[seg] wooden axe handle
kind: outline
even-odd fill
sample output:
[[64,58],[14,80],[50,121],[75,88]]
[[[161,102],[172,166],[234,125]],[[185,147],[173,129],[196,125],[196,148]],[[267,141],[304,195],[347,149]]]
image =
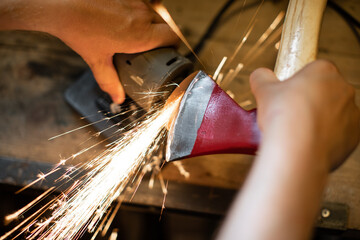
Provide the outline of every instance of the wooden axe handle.
[[281,38],[280,47],[278,54],[274,72],[281,81],[286,80],[308,63],[316,59],[318,40],[323,13],[326,5],[326,0],[290,0],[289,3],[286,15]]

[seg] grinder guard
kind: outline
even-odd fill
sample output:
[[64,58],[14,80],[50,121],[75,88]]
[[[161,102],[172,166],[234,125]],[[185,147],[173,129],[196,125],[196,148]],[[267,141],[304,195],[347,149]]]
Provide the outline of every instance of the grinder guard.
[[[165,101],[175,87],[193,71],[193,65],[191,61],[179,54],[174,48],[161,48],[141,53],[133,54],[115,54],[114,59],[114,64],[117,70],[122,83],[128,96],[144,109],[148,111],[155,102],[160,101]],[[156,92],[161,92],[160,94],[156,94]],[[145,96],[147,92],[149,95]]]

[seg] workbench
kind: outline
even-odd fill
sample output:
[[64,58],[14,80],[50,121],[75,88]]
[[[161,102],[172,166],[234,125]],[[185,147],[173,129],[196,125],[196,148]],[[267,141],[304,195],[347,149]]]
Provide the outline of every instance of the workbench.
[[[79,78],[88,67],[80,57],[59,40],[49,35],[42,33],[16,31],[0,32],[0,159],[0,183],[21,186],[36,178],[37,173],[48,170],[63,157],[69,157],[83,149],[99,142],[99,138],[91,137],[95,132],[90,126],[50,141],[49,138],[88,124],[65,101],[63,95],[66,88]],[[166,207],[175,209],[221,215],[225,213],[238,189],[240,189],[253,162],[253,157],[244,155],[216,155],[183,160],[182,164],[190,174],[190,178],[185,178],[172,163],[164,165],[162,176],[169,181]],[[344,164],[330,176],[324,195],[324,205],[323,209],[339,213],[340,217],[333,214],[337,223],[325,221],[325,227],[340,229],[360,229],[360,148],[357,148]],[[333,9],[326,8],[320,37],[318,58],[324,58],[334,62],[350,84],[356,88],[356,103],[360,107],[360,44],[347,24]],[[242,0],[233,5],[212,37],[207,42],[199,57],[204,61],[206,71],[212,74],[224,55],[229,57],[241,39],[248,24],[257,7],[242,10],[240,15],[236,13],[242,5]],[[164,0],[165,5],[192,45],[196,43],[225,1],[189,0],[178,1],[172,0]],[[235,100],[241,104],[245,102],[247,108],[255,107],[255,102],[249,88],[248,77],[252,70],[258,67],[274,68],[277,50],[271,43],[254,62],[245,66],[228,90],[235,94]],[[286,1],[265,1],[259,12],[253,32],[239,54],[239,62],[280,11],[286,11]],[[164,199],[158,182],[153,189],[148,189],[145,178],[133,200],[134,204],[161,206]],[[360,2],[356,0],[335,1],[360,21]],[[85,161],[104,148],[104,143],[70,161],[73,165]],[[179,51],[186,54],[186,49],[182,46]],[[41,187],[49,187],[45,181]]]

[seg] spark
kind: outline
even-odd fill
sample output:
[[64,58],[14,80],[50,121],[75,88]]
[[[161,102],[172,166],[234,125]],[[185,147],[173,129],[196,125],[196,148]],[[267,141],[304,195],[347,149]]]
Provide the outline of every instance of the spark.
[[[112,119],[128,113],[131,111],[133,111],[133,115],[134,114],[137,112],[133,110],[127,110],[129,111],[123,111],[113,115],[114,116],[108,117],[106,117],[106,116],[99,120],[91,123],[86,124],[82,126],[63,133],[50,138],[47,140],[53,140],[55,139],[69,134],[80,130],[94,125],[102,122],[106,122]],[[83,117],[81,118],[85,119],[88,117]],[[144,97],[145,100],[148,98]],[[80,153],[81,154],[76,154],[78,155],[82,154]]]
[[161,173],[159,173],[158,176],[160,183],[163,194],[166,195],[167,193],[167,186],[165,184],[163,177]]
[[254,61],[257,57],[261,56],[261,55],[265,50],[266,49],[272,44],[276,41],[278,40],[281,35],[282,31],[282,25],[280,25],[280,27],[276,30],[274,32],[267,40],[266,43],[262,44],[258,50],[252,56],[248,58],[247,62],[247,66],[248,65]]
[[118,239],[118,229],[114,229],[111,234],[109,238],[109,240],[114,240]]
[[234,71],[234,69],[230,69],[228,73],[222,80],[222,81],[218,83],[224,88],[226,88],[235,78],[243,68],[245,66],[241,63],[238,63],[238,64]]
[[154,10],[158,13],[169,26],[181,40],[186,46],[194,55],[200,64],[205,68],[204,64],[203,63],[194,51],[193,49],[185,37],[182,33],[180,29],[175,22],[166,8],[162,3],[158,2],[156,3],[154,3],[153,6]]
[[[93,235],[91,239],[91,240],[95,240],[98,234],[102,229],[103,231],[103,227],[111,212],[111,207],[105,216],[97,229]],[[119,204],[121,204],[120,200],[118,203]]]
[[[177,107],[179,100],[163,108],[158,105],[153,107],[150,114],[126,126],[119,131],[133,127],[130,131],[123,134],[121,139],[106,145],[107,149],[96,157],[85,163],[79,168],[70,167],[58,180],[68,182],[81,173],[86,172],[72,186],[55,199],[51,200],[9,232],[0,238],[2,240],[10,236],[20,228],[20,232],[15,238],[26,232],[30,233],[26,239],[78,239],[85,231],[94,232],[92,239],[95,239],[99,232],[104,236],[108,230],[125,197],[125,191],[133,191],[132,199],[142,179],[147,172],[153,171],[149,184],[149,188],[153,186],[156,173],[164,195],[160,218],[165,208],[165,202],[168,192],[168,182],[165,182],[160,172],[161,158],[150,161],[148,157],[152,152],[157,151],[159,143],[165,134],[165,127]],[[227,75],[221,72],[225,64],[230,64],[247,40],[255,25],[255,19],[263,2],[262,1],[248,25],[244,36],[228,62],[227,57],[223,58],[213,76],[220,83],[227,84],[233,80],[243,67],[243,63],[238,63],[236,69],[230,69]],[[166,9],[162,4],[158,3],[153,7],[156,11],[172,29],[192,52],[201,64],[202,63]],[[44,179],[49,175],[59,170],[69,159],[74,158],[99,144],[95,144],[67,158],[63,159],[47,174],[39,173],[38,179],[23,188],[19,192]],[[9,222],[16,219],[34,205],[42,200],[55,188],[51,188],[24,207],[6,218]],[[269,37],[284,17],[280,13],[269,27],[261,36],[256,44],[263,46],[265,41],[270,41]],[[143,93],[144,97],[139,99],[145,101],[149,98],[165,93],[150,91]],[[181,174],[187,179],[190,175],[179,162],[174,162]],[[96,122],[108,121],[115,117],[126,114],[130,111],[136,112],[135,108],[103,119]],[[92,123],[48,139],[50,140],[92,125]],[[49,210],[53,211],[50,217],[39,219]],[[253,58],[256,54],[246,53],[244,60],[249,56]],[[282,31],[278,29],[273,35],[278,36]],[[136,76],[138,83],[144,80]],[[111,203],[117,200],[116,207]],[[120,122],[113,126],[120,126]],[[100,135],[102,131],[95,135]]]
[[[60,197],[64,198],[60,202],[53,200],[46,209],[50,209],[56,206],[52,213],[51,217],[41,222],[37,222],[31,221],[31,225],[27,225],[27,229],[33,226],[27,239],[78,239],[85,231],[94,232],[102,217],[104,217],[114,201],[118,199],[125,189],[135,178],[141,168],[147,165],[147,156],[158,149],[159,145],[165,134],[165,128],[169,120],[176,110],[180,100],[180,98],[164,106],[158,106],[140,123],[134,123],[135,127],[129,131],[102,153],[84,165],[84,168],[89,170],[85,176]],[[111,215],[104,229],[108,228],[119,207],[120,201]],[[45,178],[48,174],[39,174],[38,181]],[[5,240],[5,237],[11,235],[15,229],[0,238]],[[164,193],[166,192],[162,178],[160,177]],[[28,218],[24,222],[32,220]]]
[[[275,40],[281,35],[282,27],[280,24],[285,14],[282,10],[275,18],[271,24],[259,38],[257,41],[246,54],[243,61],[237,64],[236,69],[230,68],[226,74],[220,72],[222,68],[223,70],[222,62],[218,65],[217,69],[221,69],[216,79],[218,85],[225,89],[226,89],[244,67],[244,62],[248,65],[255,59]],[[236,54],[240,49],[246,41],[251,32],[251,31],[255,24],[250,25],[249,23],[250,28],[245,36],[241,42],[236,49],[234,55],[233,53],[232,60]],[[260,5],[253,18],[254,20],[257,13],[260,8]],[[253,21],[251,19],[250,23]],[[234,97],[234,93],[233,95],[232,99]],[[228,63],[232,61],[228,61]]]
[[242,5],[240,9],[240,11],[238,15],[237,21],[236,22],[235,27],[236,29],[239,25],[240,21],[240,16],[243,14],[241,14],[244,9],[244,8],[246,4],[246,0],[244,0]]
[[101,235],[104,237],[106,234],[117,213],[120,208],[122,201],[118,201],[118,202],[115,208],[107,222],[106,225],[105,225]]
[[275,43],[274,46],[276,50],[279,50],[280,46],[280,41],[279,41]]
[[75,129],[71,130],[55,136],[48,139],[49,140],[53,140],[62,136],[66,135],[70,133],[72,133],[79,130],[86,128],[93,125],[104,121],[106,119],[102,119],[93,123],[90,123]]
[[240,42],[235,50],[235,51],[231,57],[228,63],[228,64],[232,63],[236,56],[243,46],[247,40],[253,29],[255,25],[254,22],[247,31],[245,35],[242,39],[241,42]]
[[213,79],[216,81],[218,77],[220,72],[224,65],[227,59],[227,58],[228,57],[224,56],[217,68],[214,73]]
[[154,171],[151,175],[148,185],[149,189],[153,189],[154,185],[155,177],[155,175]]
[[252,105],[252,101],[250,100],[246,100],[238,104],[242,107],[243,108],[244,108],[248,107]]
[[226,92],[229,96],[230,97],[233,99],[234,99],[235,95],[232,91],[228,90]]
[[[11,230],[2,236],[1,235],[0,240],[4,240],[24,225],[29,221],[40,214],[48,208],[54,201],[55,200],[52,200],[50,201],[34,213],[29,217],[15,227]],[[24,232],[29,230],[30,226],[31,226],[36,222],[32,221],[34,222],[31,222],[27,225],[23,229],[18,235],[13,238],[14,239],[18,237],[18,236]]]
[[164,188],[165,188],[165,192],[163,189],[164,194],[163,203],[162,201],[162,206],[160,214],[159,221],[161,220],[162,215],[165,208],[165,203],[168,192],[168,182],[167,180],[166,185]]
[[55,189],[54,188],[53,186],[46,191],[40,195],[32,201],[22,208],[15,212],[5,217],[5,221],[6,225],[8,224],[19,217],[22,214],[31,208],[34,204],[38,202],[46,196]]
[[224,77],[224,73],[220,72],[217,78],[217,83],[219,86],[222,81]]
[[46,176],[44,173],[40,172],[37,176],[40,180],[44,180]]
[[183,162],[177,161],[173,162],[173,163],[178,169],[181,175],[182,175],[186,178],[184,179],[188,179],[190,177],[190,173],[187,171],[185,169],[182,163]]
[[51,171],[46,174],[40,173],[38,174],[38,178],[36,180],[25,186],[16,192],[16,194],[20,193],[21,192],[38,182],[43,180],[48,176],[59,170],[60,169],[55,169]]
[[257,41],[247,53],[244,57],[243,63],[244,61],[245,63],[247,59],[254,54],[254,53],[266,40],[277,27],[280,23],[284,17],[285,13],[284,11],[280,11],[280,12],[273,21],[263,34],[260,37]]
[[242,47],[248,38],[253,29],[255,25],[256,15],[257,17],[258,13],[264,2],[264,0],[259,4],[259,5],[256,10],[256,11],[253,16],[248,25],[247,28],[245,35],[240,42],[235,50],[235,51],[232,56],[231,56],[229,61],[228,64],[231,64]]
[[59,163],[59,165],[65,165],[65,164],[67,160],[65,159],[61,159]]

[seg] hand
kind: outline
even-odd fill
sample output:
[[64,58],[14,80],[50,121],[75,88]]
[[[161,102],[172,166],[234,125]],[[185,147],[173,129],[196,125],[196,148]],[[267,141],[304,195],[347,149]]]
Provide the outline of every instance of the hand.
[[111,96],[114,102],[119,103],[124,102],[125,94],[113,64],[113,54],[118,53],[134,53],[149,50],[157,47],[173,45],[179,40],[167,24],[163,22],[162,18],[154,12],[146,0],[115,0],[111,1],[97,0],[78,0],[74,1],[68,0],[1,0],[0,5],[0,30],[32,30],[46,32],[58,37],[81,56],[89,65],[100,87]]
[[[359,111],[354,102],[354,90],[343,78],[333,64],[323,60],[318,60],[308,65],[292,77],[284,82],[280,82],[272,71],[265,69],[259,69],[252,73],[250,77],[251,87],[256,99],[258,106],[258,124],[264,135],[268,133],[273,134],[269,138],[276,142],[278,136],[286,134],[288,142],[283,145],[287,147],[288,144],[303,144],[302,139],[310,145],[311,154],[315,154],[320,153],[319,158],[326,159],[329,168],[333,169],[337,167],[344,161],[357,145],[359,141]],[[274,127],[277,129],[275,134],[271,132]],[[281,126],[276,128],[276,125]]]
[[326,61],[320,60],[309,64],[285,82],[280,82],[272,71],[265,69],[259,69],[253,72],[250,77],[250,84],[258,105],[258,123],[262,133],[262,140],[258,154],[241,192],[235,200],[219,236],[218,240],[233,239],[310,239],[313,227],[318,213],[329,171],[341,164],[357,145],[359,140],[359,111],[354,102],[354,89],[347,84],[334,65]]
[[177,41],[177,37],[159,15],[154,12],[149,4],[141,0],[120,0],[114,1],[92,0],[79,0],[75,1],[65,1],[65,7],[66,11],[61,21],[65,21],[55,29],[51,31],[54,35],[58,37],[81,56],[89,65],[101,89],[109,94],[115,103],[123,103],[125,96],[124,90],[120,82],[116,71],[113,65],[113,55],[116,53],[131,53],[140,52],[167,45],[174,45]]

